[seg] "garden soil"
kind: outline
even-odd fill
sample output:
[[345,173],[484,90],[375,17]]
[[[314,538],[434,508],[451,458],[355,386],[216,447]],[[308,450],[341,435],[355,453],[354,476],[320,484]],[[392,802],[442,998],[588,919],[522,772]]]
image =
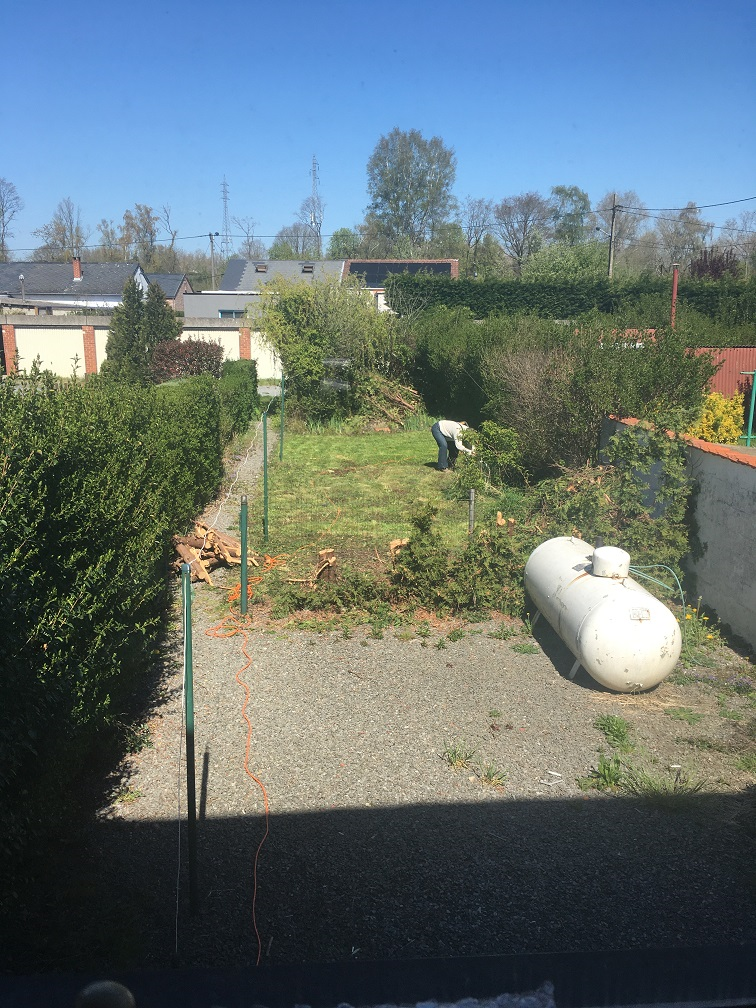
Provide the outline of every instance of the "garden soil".
[[[600,689],[582,672],[570,681],[571,657],[547,626],[502,640],[501,621],[465,626],[455,641],[440,624],[425,637],[407,629],[320,633],[273,624],[254,603],[245,633],[218,628],[229,611],[225,590],[193,585],[193,654],[197,814],[196,909],[190,903],[181,634],[176,628],[148,722],[149,744],[126,760],[95,813],[74,835],[62,838],[17,930],[12,966],[19,971],[250,965],[469,956],[745,943],[756,940],[753,777],[737,769],[734,755],[753,709],[728,719],[707,682],[664,683],[648,694],[618,696]],[[594,722],[607,713],[626,718],[645,763],[665,774],[674,765],[707,783],[685,802],[664,803],[579,787],[608,744]],[[229,499],[205,514],[223,530],[237,534],[239,494],[254,490],[260,450],[240,460]],[[737,673],[745,660],[723,646],[719,658]],[[693,710],[702,716],[693,725],[665,713],[669,710]],[[239,570],[218,573],[217,582],[233,587]],[[450,766],[450,750],[467,752],[466,765]]]

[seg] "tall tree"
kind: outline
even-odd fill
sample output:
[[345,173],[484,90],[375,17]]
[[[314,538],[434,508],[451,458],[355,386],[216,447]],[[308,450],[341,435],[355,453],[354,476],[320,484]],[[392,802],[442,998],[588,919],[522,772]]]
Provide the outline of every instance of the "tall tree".
[[639,233],[646,230],[647,224],[646,208],[635,191],[609,192],[597,203],[595,214],[597,222],[605,237],[611,233],[612,211],[613,205],[620,208],[614,212],[614,237],[615,253],[620,252],[638,239]]
[[368,211],[390,238],[406,238],[416,247],[420,247],[433,236],[441,224],[448,221],[455,207],[452,191],[456,175],[456,158],[452,149],[446,147],[441,138],[436,137],[426,140],[418,130],[401,131],[398,127],[379,140],[367,164],[367,188],[371,200]]
[[705,240],[711,229],[711,225],[703,220],[695,203],[689,202],[684,208],[676,212],[665,211],[663,216],[657,218],[657,234],[661,252],[662,264],[666,266],[677,263],[687,268],[690,262],[703,247]]
[[152,269],[157,244],[159,217],[149,205],[136,203],[133,211],[127,209],[123,216],[123,239],[129,250],[129,256],[137,258],[144,269]]
[[552,207],[548,200],[535,192],[529,192],[504,199],[494,207],[493,229],[499,238],[506,253],[511,257],[516,275],[520,275],[523,263],[530,254],[540,248],[549,234],[552,220]]
[[251,259],[265,259],[267,256],[267,251],[264,245],[259,239],[255,238],[255,230],[257,226],[257,222],[249,217],[239,218],[235,216],[232,220],[233,225],[239,230],[242,236],[242,241],[239,247],[239,253],[242,258]]
[[311,236],[316,252],[314,258],[321,258],[322,250],[321,232],[325,206],[319,195],[309,195],[301,204],[297,214],[296,222],[301,227],[304,234]]
[[556,186],[551,189],[551,199],[553,210],[553,236],[556,241],[575,246],[592,236],[591,231],[594,226],[589,195],[578,187],[574,186]]
[[11,224],[18,213],[22,210],[24,205],[14,184],[4,178],[0,178],[0,262],[7,262],[9,256],[8,239],[14,236],[10,228]]
[[167,303],[164,293],[158,285],[153,283],[149,285],[146,298],[134,278],[130,278],[124,288],[122,303],[114,309],[106,349],[107,358],[103,363],[101,371],[104,378],[117,383],[143,385],[148,383],[152,353],[157,345],[168,340],[177,339],[182,329],[181,321]]
[[75,256],[79,256],[90,234],[82,225],[80,208],[74,205],[73,201],[68,197],[60,201],[50,222],[33,232],[34,236],[42,239],[42,245],[35,250],[34,258],[39,261],[66,261]]
[[751,210],[741,212],[737,219],[733,218],[726,220],[720,240],[720,245],[726,247],[732,247],[738,257],[745,265],[746,277],[753,274],[756,267],[756,211]]
[[295,222],[279,230],[269,251],[269,258],[281,260],[292,259],[314,259],[318,257],[317,238],[309,228]]
[[467,197],[464,201],[461,208],[462,226],[465,236],[466,248],[464,271],[466,275],[474,277],[478,275],[478,250],[486,234],[490,232],[493,218],[493,204],[491,200],[480,198]]

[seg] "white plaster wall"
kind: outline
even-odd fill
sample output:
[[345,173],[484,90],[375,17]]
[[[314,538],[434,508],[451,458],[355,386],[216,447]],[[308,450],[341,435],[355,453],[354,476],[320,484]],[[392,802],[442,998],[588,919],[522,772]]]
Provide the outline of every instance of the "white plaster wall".
[[[201,323],[196,325],[192,324],[185,324],[181,339],[201,339],[219,343],[223,348],[225,358],[231,360],[239,360],[239,329],[221,329],[213,327],[203,327]],[[257,362],[257,372],[259,378],[280,378],[281,374],[280,364],[259,332],[250,331],[251,358]]]
[[695,503],[694,517],[698,525],[698,533],[704,552],[700,560],[686,562],[687,569],[694,575],[696,595],[701,595],[705,604],[715,610],[720,620],[728,625],[752,647],[756,648],[756,521],[756,466],[724,457],[691,446],[687,448],[690,474],[698,481],[699,490]]
[[106,348],[109,334],[109,330],[101,328],[95,328],[95,343],[97,366],[98,373],[99,372],[106,357]]
[[81,325],[73,327],[57,327],[45,330],[24,328],[17,325],[15,330],[20,369],[29,371],[37,357],[41,357],[41,368],[50,370],[58,376],[66,378],[73,374],[74,358],[78,356],[78,373],[81,378],[84,374],[84,345]]

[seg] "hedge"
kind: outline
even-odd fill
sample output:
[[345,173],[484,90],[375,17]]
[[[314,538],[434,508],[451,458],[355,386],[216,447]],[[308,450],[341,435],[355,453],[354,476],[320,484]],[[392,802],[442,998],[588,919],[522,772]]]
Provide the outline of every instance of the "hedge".
[[60,804],[94,748],[129,710],[151,660],[150,653],[164,625],[169,602],[167,572],[173,534],[183,530],[217,492],[222,474],[222,449],[230,433],[246,427],[258,406],[256,390],[241,400],[253,367],[225,382],[205,376],[154,389],[115,387],[95,379],[83,385],[58,385],[52,378],[6,379],[0,385],[0,529],[4,547],[0,555],[0,602],[5,621],[0,647],[0,805],[4,811],[0,840],[0,856],[21,854],[42,819]]
[[[485,280],[461,279],[421,273],[412,275],[404,273],[388,276],[386,283],[386,295],[389,305],[400,311],[402,305],[469,309],[478,320],[493,314],[534,314],[545,318],[570,319],[595,311],[609,315],[621,314],[648,297],[671,297],[671,277],[642,277],[637,280],[611,283],[607,280],[554,283],[530,283],[517,280]],[[678,287],[678,302],[681,309],[688,308],[713,319],[739,325],[756,323],[756,279],[743,282],[730,278],[715,282],[682,278]]]

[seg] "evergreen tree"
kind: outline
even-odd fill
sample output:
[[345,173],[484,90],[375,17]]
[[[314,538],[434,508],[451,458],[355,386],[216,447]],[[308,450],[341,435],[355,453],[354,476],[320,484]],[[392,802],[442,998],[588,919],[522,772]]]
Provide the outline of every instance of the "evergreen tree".
[[150,368],[152,353],[157,345],[166,340],[177,339],[182,329],[181,322],[167,303],[163,292],[157,284],[150,284],[146,299],[133,276],[125,284],[122,302],[114,311],[106,347],[107,360],[102,365],[101,374],[109,380],[123,384],[146,385],[150,379]]

